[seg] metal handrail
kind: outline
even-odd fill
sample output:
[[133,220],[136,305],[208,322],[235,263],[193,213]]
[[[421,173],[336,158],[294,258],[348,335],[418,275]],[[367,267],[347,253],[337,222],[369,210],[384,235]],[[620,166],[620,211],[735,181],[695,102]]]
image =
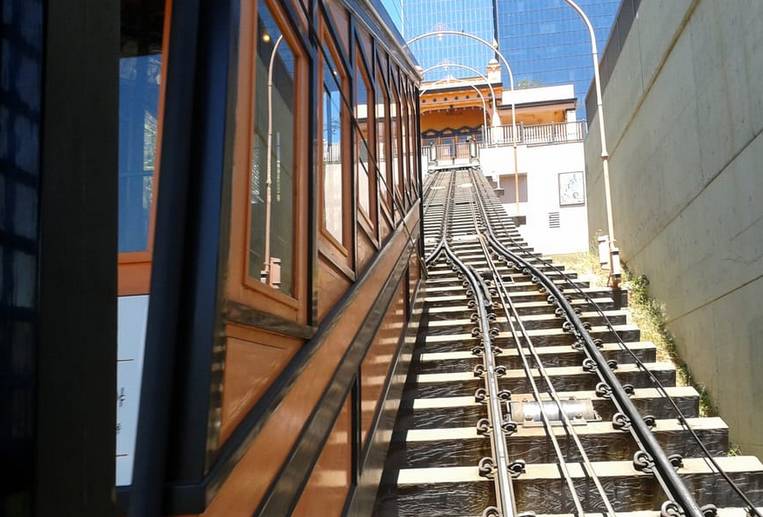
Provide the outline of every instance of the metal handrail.
[[[517,134],[517,144],[524,145],[544,145],[566,143],[582,142],[587,134],[587,127],[584,121],[572,121],[530,125],[520,124],[516,126]],[[490,137],[481,147],[497,147],[513,145],[513,128],[509,125],[494,126],[490,131]]]

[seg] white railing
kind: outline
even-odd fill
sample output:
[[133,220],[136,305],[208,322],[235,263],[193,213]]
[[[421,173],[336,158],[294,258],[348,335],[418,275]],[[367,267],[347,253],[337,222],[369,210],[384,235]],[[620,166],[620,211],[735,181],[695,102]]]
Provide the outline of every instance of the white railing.
[[[587,129],[585,121],[568,122],[533,125],[518,124],[516,127],[517,131],[517,143],[521,145],[546,145],[562,143],[580,142],[585,139]],[[489,131],[489,139],[487,143],[482,143],[480,147],[491,147],[512,145],[513,139],[512,125],[492,127]]]

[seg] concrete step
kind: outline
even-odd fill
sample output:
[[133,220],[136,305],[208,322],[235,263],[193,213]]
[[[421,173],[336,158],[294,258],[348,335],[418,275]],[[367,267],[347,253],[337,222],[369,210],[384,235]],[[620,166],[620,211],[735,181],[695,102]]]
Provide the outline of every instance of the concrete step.
[[[425,327],[431,330],[443,328],[447,328],[454,332],[470,332],[477,324],[469,318],[456,318],[451,313],[450,318],[444,317],[437,318],[429,317]],[[558,328],[562,326],[564,320],[551,313],[532,315],[520,315],[519,319],[527,330]],[[605,311],[605,315],[612,325],[627,325],[628,310],[618,310],[616,311]],[[606,324],[605,318],[597,312],[587,311],[579,315],[583,322],[587,322],[594,326],[601,326]],[[507,319],[500,310],[495,322],[502,328],[508,331]],[[519,331],[518,320],[512,316],[511,320]]]
[[[398,421],[400,429],[421,429],[443,427],[474,426],[479,419],[487,416],[485,406],[476,402],[472,394],[468,396],[419,399],[407,399],[402,401]],[[675,414],[669,405],[655,388],[636,388],[631,400],[642,414],[655,416],[657,418],[675,418]],[[668,387],[667,391],[687,418],[697,417],[699,413],[699,394],[693,387]],[[615,411],[610,400],[599,398],[590,389],[581,391],[557,391],[561,399],[575,398],[592,400],[595,411],[604,419],[611,419]],[[513,393],[512,400],[533,400],[532,394],[527,393]],[[548,394],[542,394],[542,398],[550,400]]]
[[[421,373],[434,373],[471,372],[475,365],[483,363],[482,357],[473,355],[470,351],[459,351],[457,352],[429,353],[422,353],[415,357],[414,367]],[[579,366],[586,357],[583,351],[574,349],[569,346],[535,346],[536,352],[543,363],[544,367],[556,367]],[[635,363],[633,356],[618,343],[604,343],[601,350],[606,360],[614,360],[621,364]],[[656,347],[650,342],[626,343],[627,348],[637,356],[643,363],[650,363],[656,361]],[[497,364],[505,366],[510,369],[517,369],[522,368],[522,361],[516,346],[512,344],[503,350],[496,358]],[[534,365],[534,361],[527,347],[522,347],[529,364]]]
[[[422,345],[422,351],[434,352],[470,351],[473,347],[479,344],[479,339],[467,333],[456,333],[450,332],[446,329],[428,329]],[[614,333],[609,327],[601,326],[595,326],[590,329],[589,334],[594,339],[600,339],[604,342],[613,342],[617,340],[615,335],[615,331],[624,342],[637,342],[640,338],[640,330],[636,325],[614,325]],[[573,334],[566,332],[560,328],[555,329],[540,329],[528,330],[527,334],[536,346],[571,345],[577,341]],[[503,349],[509,348],[514,342],[510,332],[502,331],[492,342]]]
[[[432,303],[427,304],[426,314],[429,319],[439,319],[450,316],[460,318],[469,317],[475,311],[466,305],[467,299],[465,298],[460,300],[442,301],[442,305],[438,306]],[[556,307],[544,301],[517,302],[513,304],[522,318],[527,315],[553,315]],[[606,297],[593,297],[592,301],[596,303],[600,309],[606,311],[619,309],[624,306],[618,304],[610,298]],[[586,312],[590,312],[594,310],[594,306],[584,299],[575,299],[573,298],[571,302],[572,306]]]
[[[485,490],[485,485],[492,485],[492,481],[480,476],[476,466],[400,469],[397,478],[396,501],[397,515],[453,516],[456,507],[460,515],[479,515],[484,508],[494,504],[493,490]],[[649,510],[660,507],[665,498],[654,475],[635,470],[631,461],[606,461],[592,463],[593,470],[602,482],[609,498],[618,512]],[[532,511],[540,513],[570,513],[574,508],[557,465],[553,463],[540,464],[527,464],[525,472],[512,481],[518,511]],[[719,478],[705,460],[700,458],[685,458],[678,473],[696,497],[700,505],[712,503],[718,506],[730,506],[736,503],[736,495],[730,490],[714,490]],[[731,477],[745,488],[756,506],[763,503],[763,466],[757,458],[749,456],[717,457],[718,463]],[[602,506],[594,485],[587,476],[581,463],[568,463],[567,467],[586,511],[601,511]]]
[[[460,304],[465,305],[468,300],[463,290],[464,294],[440,295],[436,293],[426,295],[425,301],[432,306],[456,305]],[[616,292],[610,288],[600,287],[584,288],[582,290],[589,298],[609,298],[620,303],[616,306],[620,308],[627,305],[622,297],[618,299],[625,291]],[[509,296],[514,303],[533,302],[546,302],[550,294],[537,291],[529,291],[510,293]],[[578,300],[586,300],[586,297],[576,290],[564,289],[563,294],[573,301]]]
[[[433,283],[427,282],[427,291],[435,296],[441,293],[459,292],[463,292],[465,288],[461,279],[447,283]],[[521,282],[515,282],[504,284],[510,293],[519,292],[533,292],[538,290],[538,285],[529,281],[523,281]],[[553,284],[564,290],[570,290],[577,286],[584,289],[589,287],[589,281],[575,281],[571,282],[566,280],[559,279],[555,279]]]
[[[390,454],[401,468],[442,467],[474,465],[483,457],[491,455],[490,437],[478,434],[475,426],[411,430],[394,434]],[[620,461],[631,460],[638,449],[632,437],[627,433],[613,429],[611,421],[601,420],[573,426],[575,432],[583,446],[590,461]],[[517,431],[507,440],[509,457],[521,459],[528,463],[553,463],[557,461],[554,448],[545,428],[541,425],[528,426],[520,425]],[[699,457],[703,454],[701,449],[684,428],[676,419],[657,419],[653,432],[667,454],[679,454],[683,457]],[[720,417],[687,419],[688,423],[714,456],[725,456],[728,450],[728,427]],[[551,427],[567,462],[578,462],[582,460],[580,453],[570,433],[557,423]]]
[[[437,398],[473,395],[476,389],[484,385],[483,378],[475,377],[472,372],[456,372],[450,373],[417,374],[406,386],[402,395],[406,398]],[[593,390],[600,381],[598,375],[586,371],[580,366],[574,367],[552,367],[544,368],[557,391],[572,391]],[[614,372],[622,384],[630,384],[637,388],[652,387],[652,382],[644,371],[632,364],[622,364]],[[523,369],[510,369],[499,380],[499,388],[509,390],[513,393],[530,392],[531,386]],[[665,386],[675,386],[676,371],[673,364],[665,362],[646,363],[645,367]],[[532,369],[533,377],[541,390],[545,388],[545,383],[537,370]]]

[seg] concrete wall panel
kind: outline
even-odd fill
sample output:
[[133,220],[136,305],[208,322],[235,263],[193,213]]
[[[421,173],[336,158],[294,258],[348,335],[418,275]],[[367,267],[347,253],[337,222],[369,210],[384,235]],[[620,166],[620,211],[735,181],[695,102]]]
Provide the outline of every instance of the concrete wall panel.
[[[761,376],[757,374],[763,366],[763,311],[759,300],[763,279],[763,36],[763,3],[758,0],[644,0],[604,93],[617,243],[627,264],[650,277],[652,295],[665,304],[670,328],[675,335],[682,355],[700,383],[707,385],[723,416],[731,425],[732,439],[748,453],[763,455],[763,442],[758,428],[763,416]],[[598,120],[594,117],[586,143],[589,229],[592,235],[606,227],[598,134]]]

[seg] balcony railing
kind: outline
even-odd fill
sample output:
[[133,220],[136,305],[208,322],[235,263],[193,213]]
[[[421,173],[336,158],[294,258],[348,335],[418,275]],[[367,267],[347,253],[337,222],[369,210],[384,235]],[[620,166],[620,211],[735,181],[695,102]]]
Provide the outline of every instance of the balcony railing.
[[[580,142],[584,140],[587,130],[585,121],[568,122],[534,125],[516,124],[518,145],[546,145],[564,143]],[[513,137],[512,125],[505,125],[490,128],[488,141],[482,144],[481,147],[492,147],[512,145]]]

